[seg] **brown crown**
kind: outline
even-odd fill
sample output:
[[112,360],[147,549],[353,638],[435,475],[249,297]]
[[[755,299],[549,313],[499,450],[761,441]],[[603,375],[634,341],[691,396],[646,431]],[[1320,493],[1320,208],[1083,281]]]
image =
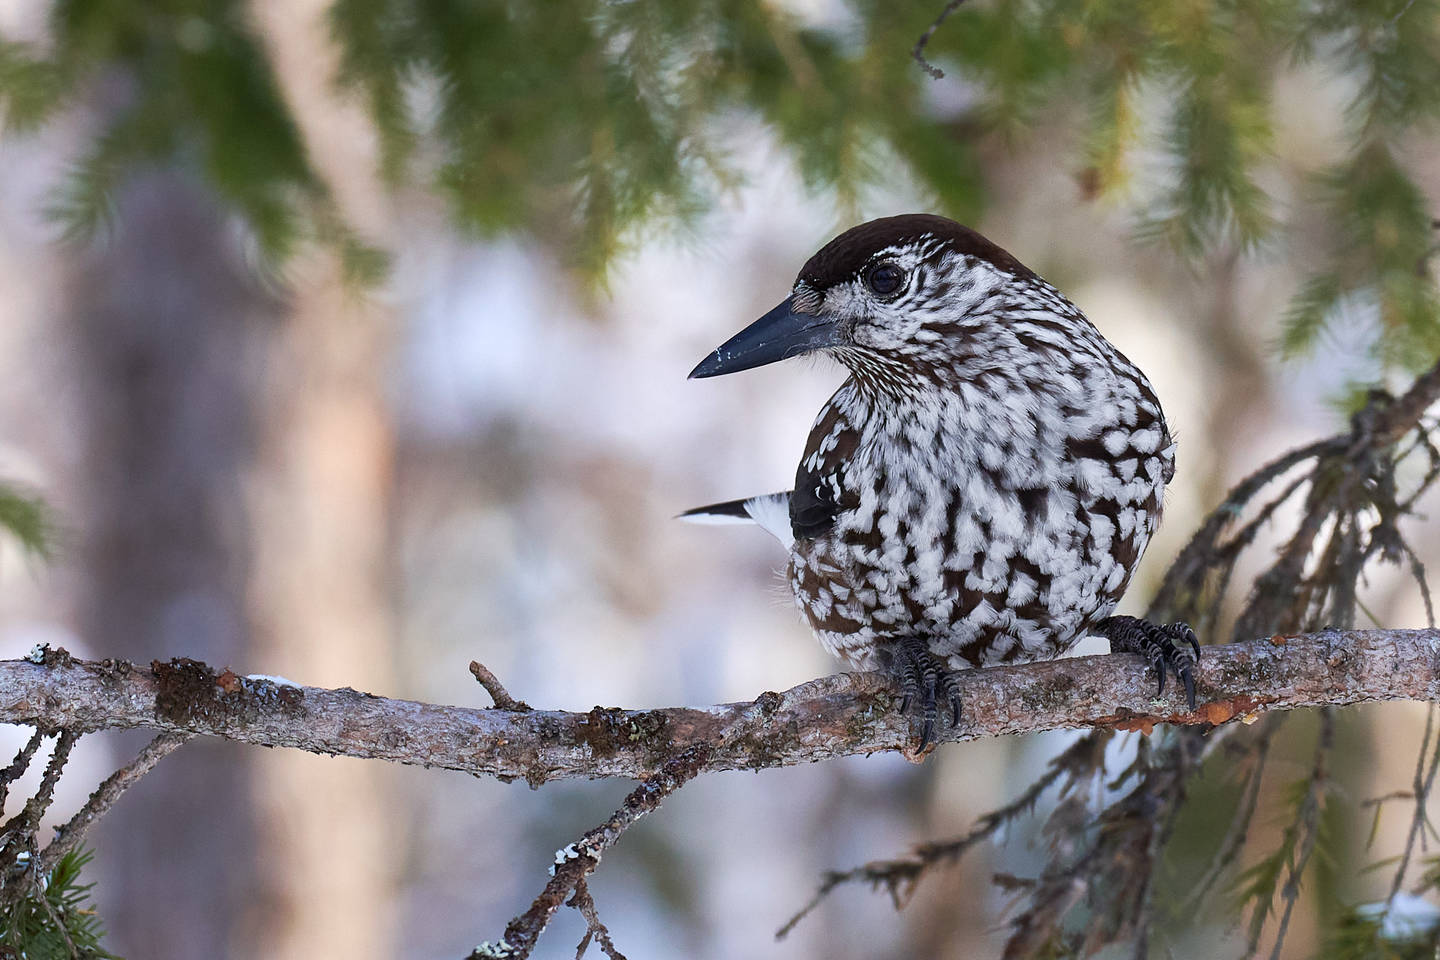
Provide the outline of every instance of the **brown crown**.
[[1008,252],[971,229],[944,217],[926,214],[909,214],[873,220],[850,229],[830,241],[803,266],[797,279],[820,291],[856,277],[879,251],[930,236],[945,242],[956,253],[975,257],[1017,277],[1032,278],[1036,275]]

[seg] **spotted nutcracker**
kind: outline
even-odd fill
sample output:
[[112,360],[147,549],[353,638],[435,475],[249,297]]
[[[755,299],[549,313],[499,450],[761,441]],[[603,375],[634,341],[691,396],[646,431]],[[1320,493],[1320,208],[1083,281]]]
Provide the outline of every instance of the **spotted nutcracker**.
[[802,267],[790,297],[707,356],[689,376],[710,378],[817,351],[835,357],[851,374],[822,409],[810,434],[792,491],[701,507],[681,515],[700,522],[757,522],[790,549],[788,577],[800,610],[827,651],[858,667],[893,671],[922,719],[921,747],[933,739],[939,698],[948,703],[952,725],[961,718],[952,670],[1059,657],[1087,633],[1107,636],[1113,651],[1143,654],[1157,671],[1163,693],[1167,666],[1183,684],[1192,710],[1198,644],[1189,626],[1110,616],[1160,519],[1165,485],[1173,475],[1175,446],[1150,383],[1064,296],[1007,252],[974,231],[939,216],[906,214],[853,227],[823,247]]

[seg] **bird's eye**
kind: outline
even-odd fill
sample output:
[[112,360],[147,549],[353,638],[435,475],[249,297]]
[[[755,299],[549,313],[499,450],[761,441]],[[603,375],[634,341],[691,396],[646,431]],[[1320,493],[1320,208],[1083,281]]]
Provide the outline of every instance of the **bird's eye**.
[[866,276],[866,283],[873,292],[883,296],[892,294],[899,289],[904,280],[904,271],[894,263],[885,262],[873,267]]

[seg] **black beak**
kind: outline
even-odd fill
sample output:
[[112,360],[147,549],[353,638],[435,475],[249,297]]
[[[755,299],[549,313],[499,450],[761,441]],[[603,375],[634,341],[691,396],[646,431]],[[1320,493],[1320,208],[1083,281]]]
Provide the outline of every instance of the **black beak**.
[[792,297],[787,299],[719,347],[696,366],[689,375],[690,379],[711,377],[745,370],[829,347],[837,343],[835,321],[820,315],[795,311]]

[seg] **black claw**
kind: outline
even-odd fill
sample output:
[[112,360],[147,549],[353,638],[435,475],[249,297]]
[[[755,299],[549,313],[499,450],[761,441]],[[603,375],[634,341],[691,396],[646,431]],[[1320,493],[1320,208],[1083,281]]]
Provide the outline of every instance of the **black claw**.
[[1136,653],[1145,656],[1157,674],[1157,696],[1164,693],[1167,673],[1172,673],[1184,688],[1188,708],[1193,711],[1196,707],[1194,667],[1200,656],[1200,645],[1192,629],[1184,622],[1160,625],[1136,618],[1120,616],[1107,618],[1097,625],[1094,632],[1110,639],[1112,652]]
[[924,723],[921,741],[922,748],[933,739],[938,713],[933,697],[933,688],[927,692],[926,701],[924,705],[923,718]]
[[923,753],[928,745],[932,742],[934,730],[934,719],[926,717],[921,734],[916,753]]
[[950,708],[950,723],[952,727],[958,727],[962,714],[962,704],[956,684],[954,674],[948,670],[941,669],[939,677],[939,688]]
[[947,703],[951,726],[958,724],[962,713],[961,701],[952,676],[946,665],[929,650],[927,641],[917,637],[907,637],[895,643],[891,653],[891,664],[902,689],[901,714],[909,714],[915,706],[922,724],[916,752],[922,752],[935,741],[935,734],[940,725],[940,702]]

